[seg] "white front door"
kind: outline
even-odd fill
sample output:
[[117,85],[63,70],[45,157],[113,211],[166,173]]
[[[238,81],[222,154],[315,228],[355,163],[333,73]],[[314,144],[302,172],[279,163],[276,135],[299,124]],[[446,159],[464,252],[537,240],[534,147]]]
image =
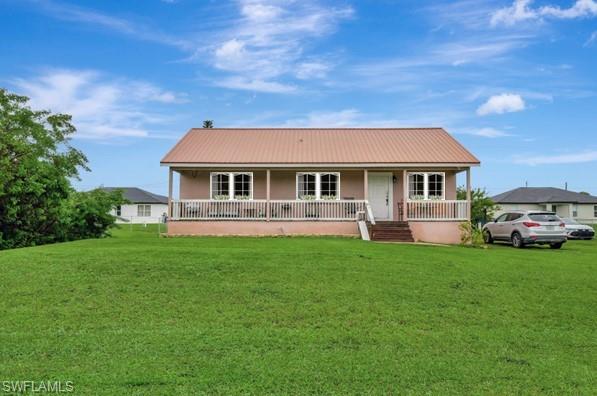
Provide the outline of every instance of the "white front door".
[[368,172],[368,199],[372,209],[375,220],[392,220],[392,215],[393,196],[392,191],[392,173]]

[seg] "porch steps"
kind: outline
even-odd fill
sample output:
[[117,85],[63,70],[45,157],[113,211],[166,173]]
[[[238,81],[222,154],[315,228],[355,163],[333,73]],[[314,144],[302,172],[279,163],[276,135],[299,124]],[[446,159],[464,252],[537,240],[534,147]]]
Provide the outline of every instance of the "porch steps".
[[414,242],[414,240],[408,222],[402,221],[381,221],[383,222],[378,222],[374,225],[370,225],[370,235],[372,241],[386,241],[409,242]]

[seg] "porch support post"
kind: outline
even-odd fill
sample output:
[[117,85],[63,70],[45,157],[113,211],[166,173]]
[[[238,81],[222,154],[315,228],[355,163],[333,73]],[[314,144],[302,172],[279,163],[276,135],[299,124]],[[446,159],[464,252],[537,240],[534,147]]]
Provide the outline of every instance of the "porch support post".
[[408,177],[407,170],[403,169],[402,173],[403,189],[403,203],[402,207],[403,213],[402,212],[403,217],[403,221],[408,221]]
[[471,168],[469,167],[467,168],[466,169],[466,188],[467,210],[467,215],[470,222],[472,218],[471,208],[472,206],[471,187]]
[[271,173],[270,169],[267,169],[266,172],[266,221],[270,221],[271,215],[270,193],[270,177]]
[[172,202],[173,182],[173,170],[170,166],[169,168],[168,185],[168,218],[169,220],[172,216]]
[[364,200],[368,201],[368,171],[369,170],[365,169],[363,174],[364,178],[363,180],[364,184],[363,189],[364,187]]

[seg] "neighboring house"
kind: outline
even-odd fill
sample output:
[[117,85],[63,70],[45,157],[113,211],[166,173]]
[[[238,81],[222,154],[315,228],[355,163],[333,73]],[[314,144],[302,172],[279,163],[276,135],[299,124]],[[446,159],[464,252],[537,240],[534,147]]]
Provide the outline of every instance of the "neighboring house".
[[130,203],[118,206],[110,213],[117,217],[116,223],[126,223],[143,224],[163,222],[163,218],[168,210],[168,201],[167,197],[159,195],[134,187],[102,187],[101,189],[107,191],[122,190],[124,196]]
[[[162,158],[161,165],[169,167],[169,187],[170,211],[168,233],[175,235],[288,235],[306,234],[329,235],[360,235],[357,219],[366,217],[372,226],[373,239],[415,240],[434,242],[456,243],[460,241],[459,223],[469,220],[469,201],[456,201],[456,174],[466,172],[470,198],[470,167],[479,165],[479,160],[442,128],[339,128],[331,129],[255,128],[192,129]],[[172,199],[173,172],[179,173],[179,199]]]
[[588,223],[597,223],[597,197],[586,194],[550,187],[522,187],[502,193],[492,198],[500,207],[500,210],[495,214],[498,216],[506,211],[513,210],[545,210],[555,212],[558,216],[566,218],[573,218],[579,222]]

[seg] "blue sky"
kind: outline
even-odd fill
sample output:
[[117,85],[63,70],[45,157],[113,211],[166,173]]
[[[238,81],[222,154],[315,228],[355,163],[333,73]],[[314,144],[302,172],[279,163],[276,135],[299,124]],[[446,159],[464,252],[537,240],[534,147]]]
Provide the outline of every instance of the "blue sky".
[[517,0],[393,1],[262,0],[210,1],[179,0],[107,1],[0,0],[0,86],[31,97],[33,106],[72,114],[78,131],[73,143],[88,155],[92,172],[83,174],[76,187],[86,189],[98,186],[137,186],[162,194],[167,189],[167,172],[158,161],[185,131],[209,118],[219,127],[242,126],[443,126],[482,160],[482,166],[473,172],[473,184],[494,194],[519,186],[564,186],[597,194],[597,5],[595,0]]

